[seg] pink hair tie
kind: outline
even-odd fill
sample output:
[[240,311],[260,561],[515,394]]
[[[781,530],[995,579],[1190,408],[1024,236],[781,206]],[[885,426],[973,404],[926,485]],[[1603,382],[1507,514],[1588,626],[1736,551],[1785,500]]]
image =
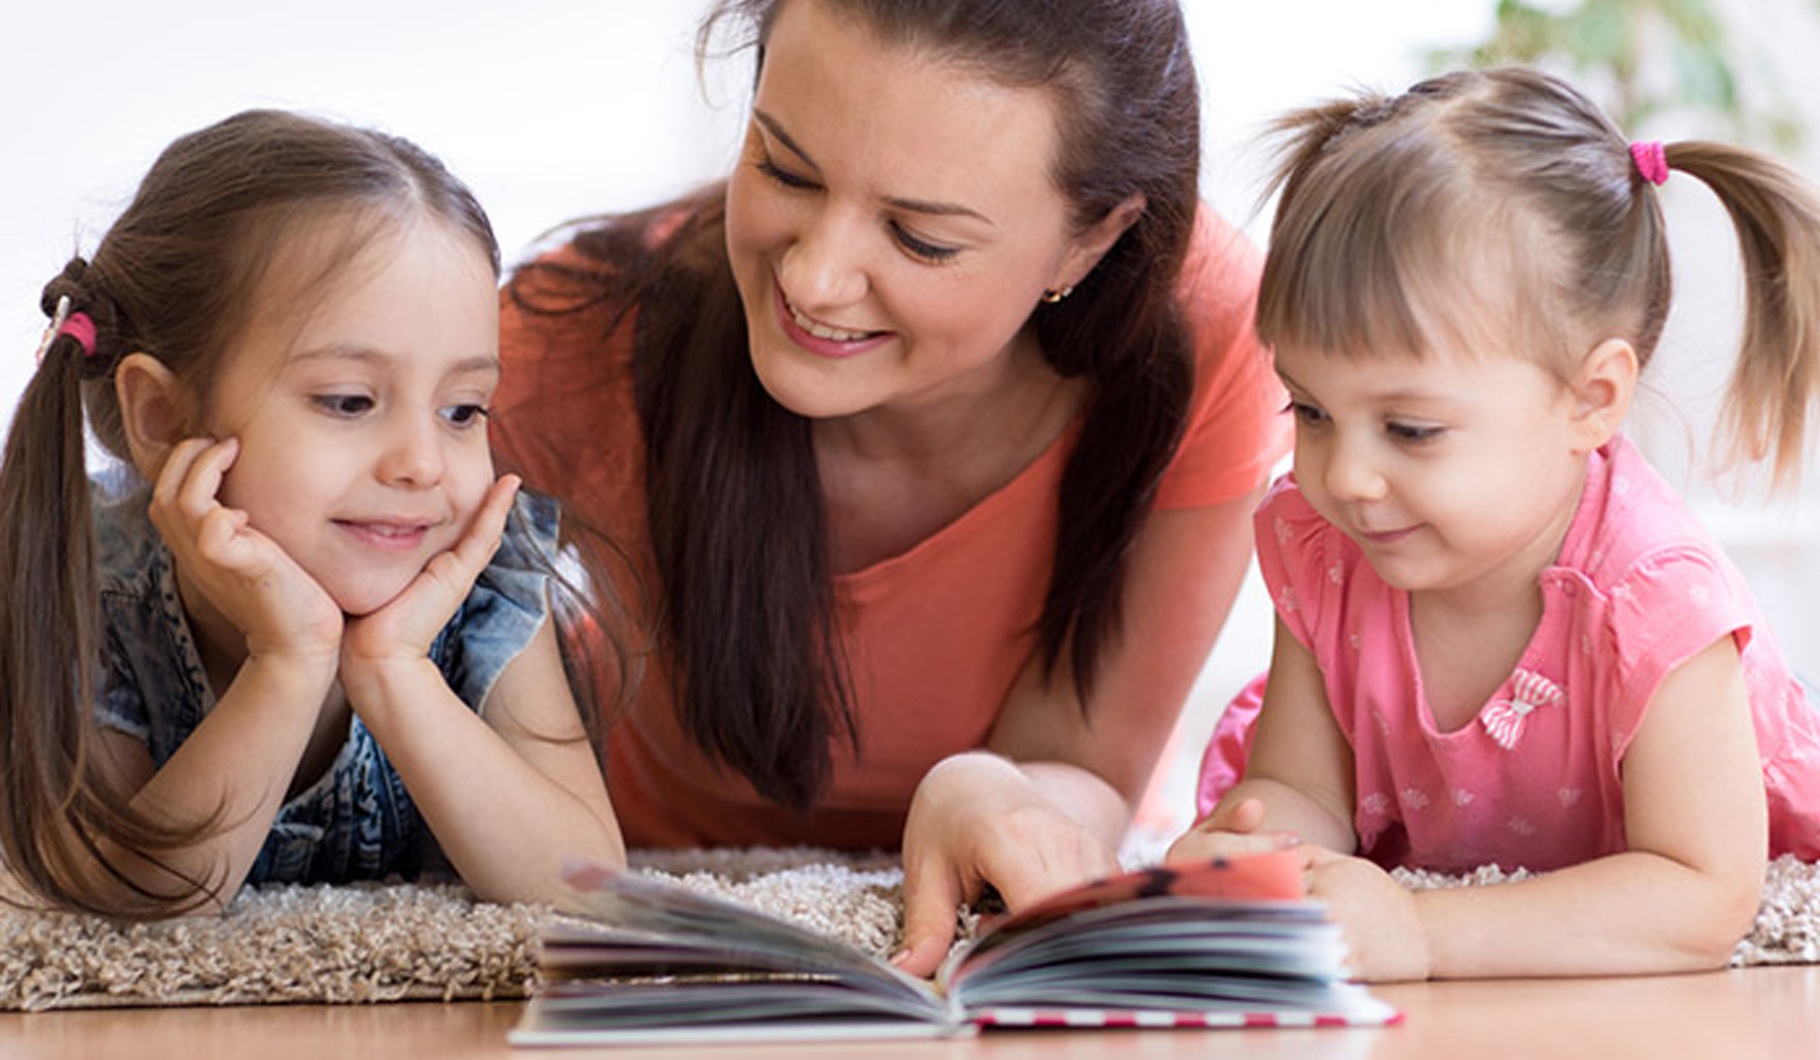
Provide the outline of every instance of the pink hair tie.
[[85,358],[94,356],[96,350],[97,332],[94,322],[86,313],[74,312],[68,317],[59,330],[59,334],[70,336],[78,342]]
[[1666,158],[1664,145],[1658,141],[1638,141],[1630,144],[1630,152],[1639,172],[1646,180],[1655,185],[1662,186],[1668,178],[1670,170]]
[[37,351],[37,361],[41,364],[45,355],[56,339],[67,335],[75,339],[82,350],[85,358],[92,357],[96,352],[97,330],[91,317],[81,312],[70,312],[70,298],[66,295],[60,297],[51,322],[45,332]]

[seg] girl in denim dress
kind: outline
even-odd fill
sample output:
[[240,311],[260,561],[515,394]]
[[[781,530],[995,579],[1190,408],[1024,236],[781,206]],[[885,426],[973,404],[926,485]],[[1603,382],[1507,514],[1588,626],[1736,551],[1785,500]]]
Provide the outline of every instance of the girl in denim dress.
[[[275,111],[247,111],[179,139],[166,149],[90,259],[74,258],[43,291],[52,322],[10,432],[0,479],[1,719],[9,745],[0,794],[0,854],[32,900],[134,919],[225,908],[243,883],[336,882],[412,873],[443,857],[480,898],[543,901],[559,894],[561,864],[573,856],[623,865],[624,848],[549,617],[556,506],[493,474],[486,410],[497,383],[497,246],[485,215],[466,188],[418,147],[393,137]],[[120,463],[88,479],[84,427]]]

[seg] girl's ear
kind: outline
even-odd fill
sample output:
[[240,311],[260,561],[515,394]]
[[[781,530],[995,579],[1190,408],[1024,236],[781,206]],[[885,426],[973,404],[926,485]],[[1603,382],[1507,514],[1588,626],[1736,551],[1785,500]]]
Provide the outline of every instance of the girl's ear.
[[1624,423],[1635,391],[1639,370],[1638,358],[1633,347],[1623,339],[1612,338],[1603,341],[1585,356],[1573,388],[1575,399],[1574,426],[1579,442],[1575,450],[1589,452],[1603,445],[1618,433]]
[[149,354],[136,352],[125,356],[115,368],[115,388],[123,429],[135,467],[146,482],[154,481],[173,447],[192,432],[192,401],[188,389],[167,366]]
[[1141,194],[1134,194],[1111,209],[1104,217],[1078,236],[1064,259],[1051,286],[1051,290],[1070,291],[1087,277],[1116,242],[1143,214],[1147,204],[1146,198]]

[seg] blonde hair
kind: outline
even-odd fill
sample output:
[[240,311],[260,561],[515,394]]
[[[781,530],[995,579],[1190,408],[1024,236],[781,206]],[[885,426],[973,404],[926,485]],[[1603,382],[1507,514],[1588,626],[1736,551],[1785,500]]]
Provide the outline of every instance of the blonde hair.
[[[1281,192],[1260,292],[1257,328],[1266,344],[1299,346],[1350,356],[1395,353],[1422,355],[1442,343],[1496,328],[1560,376],[1600,340],[1622,337],[1646,366],[1661,338],[1673,294],[1669,253],[1657,188],[1638,170],[1626,138],[1590,100],[1564,81],[1533,69],[1509,67],[1439,75],[1394,98],[1369,92],[1290,113],[1272,125],[1282,151],[1270,189]],[[1719,426],[1732,459],[1772,459],[1774,482],[1785,486],[1797,476],[1807,439],[1810,407],[1820,393],[1820,197],[1789,168],[1760,153],[1708,141],[1664,144],[1667,168],[1696,177],[1710,188],[1734,221],[1746,283],[1746,316]]]

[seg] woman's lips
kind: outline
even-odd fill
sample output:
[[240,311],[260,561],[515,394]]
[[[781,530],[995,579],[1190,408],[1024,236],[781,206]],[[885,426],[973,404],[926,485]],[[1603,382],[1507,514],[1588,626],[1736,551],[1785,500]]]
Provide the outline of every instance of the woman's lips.
[[776,311],[780,327],[791,341],[806,351],[817,356],[838,359],[851,357],[869,351],[889,339],[891,332],[859,331],[838,328],[815,320],[794,307],[784,295],[781,287],[774,284]]

